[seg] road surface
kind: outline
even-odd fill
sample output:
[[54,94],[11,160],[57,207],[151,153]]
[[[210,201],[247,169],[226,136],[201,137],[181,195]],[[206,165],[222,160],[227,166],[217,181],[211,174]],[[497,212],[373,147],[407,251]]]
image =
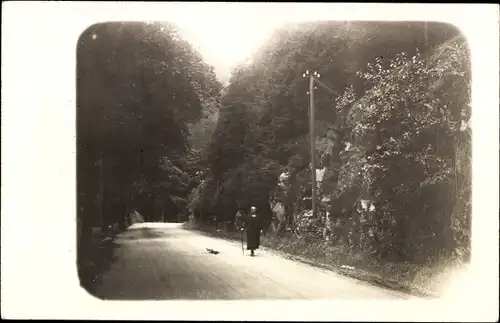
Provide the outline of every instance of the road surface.
[[[241,243],[210,237],[197,232],[183,229],[181,224],[145,223],[132,226],[116,238],[115,259],[108,271],[103,274],[101,283],[93,294],[102,299],[125,300],[220,299],[224,300],[275,299],[409,299],[414,297],[398,292],[381,288],[322,269],[284,258],[274,252],[266,250],[257,250],[255,257],[250,257],[248,251],[242,254]],[[216,255],[208,253],[205,248],[210,248],[221,252]]]

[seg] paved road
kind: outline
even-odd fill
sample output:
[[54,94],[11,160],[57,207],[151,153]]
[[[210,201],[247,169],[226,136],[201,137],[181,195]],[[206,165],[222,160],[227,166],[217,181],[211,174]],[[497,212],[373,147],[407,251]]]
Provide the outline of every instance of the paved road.
[[[184,230],[180,224],[147,223],[134,225],[116,238],[117,246],[115,252],[116,259],[112,264],[110,270],[103,275],[102,283],[97,289],[94,295],[100,298],[122,300],[158,299],[162,300],[177,299],[323,299],[411,299],[409,295],[384,289],[325,270],[286,259],[268,250],[258,250],[255,257],[250,257],[247,251],[243,256],[240,243],[206,236],[195,231]],[[220,252],[218,256],[208,253],[205,248],[211,248]]]

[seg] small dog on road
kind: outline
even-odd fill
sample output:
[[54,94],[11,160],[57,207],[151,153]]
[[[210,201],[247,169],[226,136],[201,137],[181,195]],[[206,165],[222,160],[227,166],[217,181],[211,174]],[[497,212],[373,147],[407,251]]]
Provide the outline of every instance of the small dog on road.
[[215,255],[219,254],[219,251],[218,251],[208,248],[205,249],[210,253]]

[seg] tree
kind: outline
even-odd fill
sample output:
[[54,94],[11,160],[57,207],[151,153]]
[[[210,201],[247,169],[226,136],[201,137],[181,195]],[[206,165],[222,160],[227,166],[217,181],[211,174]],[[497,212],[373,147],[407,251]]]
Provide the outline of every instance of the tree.
[[[288,171],[290,175],[289,182],[293,187],[286,194],[285,213],[291,226],[293,214],[309,207],[303,201],[310,197],[308,134],[309,130],[307,116],[308,110],[307,81],[301,77],[304,70],[317,70],[322,76],[322,80],[338,92],[343,92],[346,87],[350,87],[341,104],[329,93],[319,90],[315,94],[318,137],[322,166],[329,165],[322,195],[329,195],[327,190],[336,188],[341,164],[340,153],[344,148],[344,139],[350,136],[348,126],[345,121],[350,105],[368,89],[364,79],[357,77],[356,72],[375,57],[390,57],[404,51],[414,54],[416,44],[427,51],[443,41],[457,34],[457,29],[439,24],[403,23],[365,23],[321,22],[288,25],[276,31],[248,64],[240,66],[234,70],[230,82],[221,102],[221,113],[211,144],[211,157],[209,161],[216,191],[213,204],[225,205],[222,201],[226,199],[233,200],[237,194],[242,205],[256,203],[269,210],[269,202],[281,173]],[[340,198],[350,201],[358,193],[353,192]],[[240,182],[233,177],[242,176],[242,188],[237,187]]]
[[[107,225],[116,221],[123,222],[124,217],[133,207],[141,210],[147,220],[157,220],[166,214],[167,219],[173,219],[187,207],[186,202],[196,162],[186,162],[186,157],[194,155],[190,146],[200,147],[192,138],[197,135],[194,130],[209,111],[216,109],[221,87],[212,67],[203,62],[201,55],[179,36],[177,28],[172,24],[128,23],[104,23],[91,26],[80,37],[77,50],[77,161],[79,204],[84,207],[79,216],[87,228],[96,225]],[[94,211],[102,208],[102,212]]]
[[[420,262],[436,261],[443,257],[450,258],[452,252],[466,257],[470,228],[470,138],[470,130],[467,126],[470,116],[470,88],[467,81],[470,69],[464,39],[454,38],[424,57],[417,53],[409,59],[405,53],[398,55],[387,64],[388,68],[383,68],[380,58],[368,66],[367,71],[359,74],[372,88],[351,107],[347,121],[350,131],[348,138],[351,153],[341,166],[339,183],[332,196],[334,204],[343,205],[342,195],[354,189],[358,195],[354,202],[360,206],[353,211],[347,209],[344,214],[351,220],[347,232],[360,231],[363,246],[370,248],[380,257],[398,260],[410,260]],[[363,201],[374,207],[362,207]],[[460,178],[459,173],[466,175]]]

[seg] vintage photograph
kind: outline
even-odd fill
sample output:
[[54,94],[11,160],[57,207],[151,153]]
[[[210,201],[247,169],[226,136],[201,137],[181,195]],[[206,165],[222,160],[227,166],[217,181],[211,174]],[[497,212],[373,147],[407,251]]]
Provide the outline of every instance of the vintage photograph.
[[439,22],[333,21],[295,21],[259,28],[236,23],[237,19],[219,30],[202,24],[178,24],[167,21],[120,21],[95,23],[81,33],[76,50],[76,72],[77,268],[81,287],[100,300],[316,300],[323,299],[354,300],[438,299],[444,283],[468,265],[471,255],[471,71],[468,41],[457,27]]

